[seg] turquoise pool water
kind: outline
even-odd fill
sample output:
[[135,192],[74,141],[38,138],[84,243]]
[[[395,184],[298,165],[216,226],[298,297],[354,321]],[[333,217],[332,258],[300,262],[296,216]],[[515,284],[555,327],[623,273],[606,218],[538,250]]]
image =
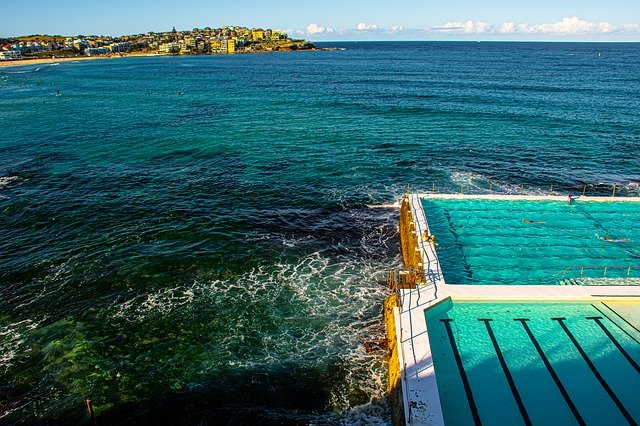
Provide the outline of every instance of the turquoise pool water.
[[561,425],[579,424],[598,425],[637,424],[640,420],[640,366],[640,333],[636,326],[616,314],[616,302],[580,303],[494,303],[445,302],[425,312],[444,418],[447,425],[485,424],[508,425],[526,424]]
[[431,230],[436,236],[438,255],[445,279],[449,284],[539,284],[576,283],[569,280],[583,277],[600,278],[605,276],[611,278],[640,277],[640,215],[640,203],[628,202],[584,202],[503,200],[467,200],[422,199],[422,203]]

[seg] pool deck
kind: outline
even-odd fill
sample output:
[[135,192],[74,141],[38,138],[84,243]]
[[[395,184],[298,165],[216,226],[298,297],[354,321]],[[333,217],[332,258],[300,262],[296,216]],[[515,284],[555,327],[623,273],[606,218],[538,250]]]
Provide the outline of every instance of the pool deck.
[[[458,300],[488,300],[549,301],[568,302],[572,301],[615,300],[640,303],[640,286],[601,286],[521,285],[453,285],[445,283],[433,242],[419,239],[419,249],[422,256],[426,282],[412,289],[399,289],[401,306],[394,311],[401,370],[401,382],[404,399],[404,408],[406,425],[444,425],[444,421],[440,401],[424,312],[428,308],[451,298]],[[420,200],[426,198],[451,199],[549,200],[567,201],[567,196],[486,195],[442,194],[411,194],[409,198],[417,234],[421,235],[425,230],[430,234],[424,211]],[[574,200],[603,202],[610,201],[640,202],[640,197],[593,197],[575,196]]]

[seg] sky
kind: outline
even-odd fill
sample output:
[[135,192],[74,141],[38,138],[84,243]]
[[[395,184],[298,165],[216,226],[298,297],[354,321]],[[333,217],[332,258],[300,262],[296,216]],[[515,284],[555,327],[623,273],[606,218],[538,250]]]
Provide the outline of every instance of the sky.
[[76,0],[24,0],[18,1],[0,0],[0,37],[37,34],[80,35],[119,35],[169,31],[174,27],[179,30],[190,30],[194,28],[230,26],[243,26],[286,30],[290,36],[315,41],[366,40],[504,40],[603,41],[640,41],[640,0],[384,0],[325,0],[317,2],[307,2],[303,0],[246,0],[239,2],[212,0],[111,0],[107,2],[80,2]]

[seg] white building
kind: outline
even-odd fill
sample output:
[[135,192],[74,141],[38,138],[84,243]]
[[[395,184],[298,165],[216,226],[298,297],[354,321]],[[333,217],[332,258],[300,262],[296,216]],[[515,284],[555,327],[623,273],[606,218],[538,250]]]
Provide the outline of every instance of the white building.
[[109,46],[111,52],[126,52],[131,47],[131,43],[129,42],[123,42],[119,43],[114,43]]
[[21,59],[21,53],[17,51],[11,50],[7,51],[0,51],[0,60],[14,60]]
[[101,47],[93,48],[90,47],[85,49],[85,52],[86,56],[94,56],[105,55],[107,54],[107,50],[105,47]]

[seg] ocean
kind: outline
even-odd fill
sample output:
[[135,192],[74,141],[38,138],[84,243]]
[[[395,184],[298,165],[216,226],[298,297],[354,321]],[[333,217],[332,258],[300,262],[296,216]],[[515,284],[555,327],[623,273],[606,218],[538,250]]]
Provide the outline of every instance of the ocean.
[[346,50],[186,57],[141,57],[0,68],[0,424],[87,424],[86,398],[91,400],[98,424],[390,424],[391,416],[387,399],[382,305],[386,294],[386,271],[402,266],[397,231],[398,210],[389,207],[407,191],[603,195],[640,196],[640,44],[627,43],[352,42],[319,44]]

